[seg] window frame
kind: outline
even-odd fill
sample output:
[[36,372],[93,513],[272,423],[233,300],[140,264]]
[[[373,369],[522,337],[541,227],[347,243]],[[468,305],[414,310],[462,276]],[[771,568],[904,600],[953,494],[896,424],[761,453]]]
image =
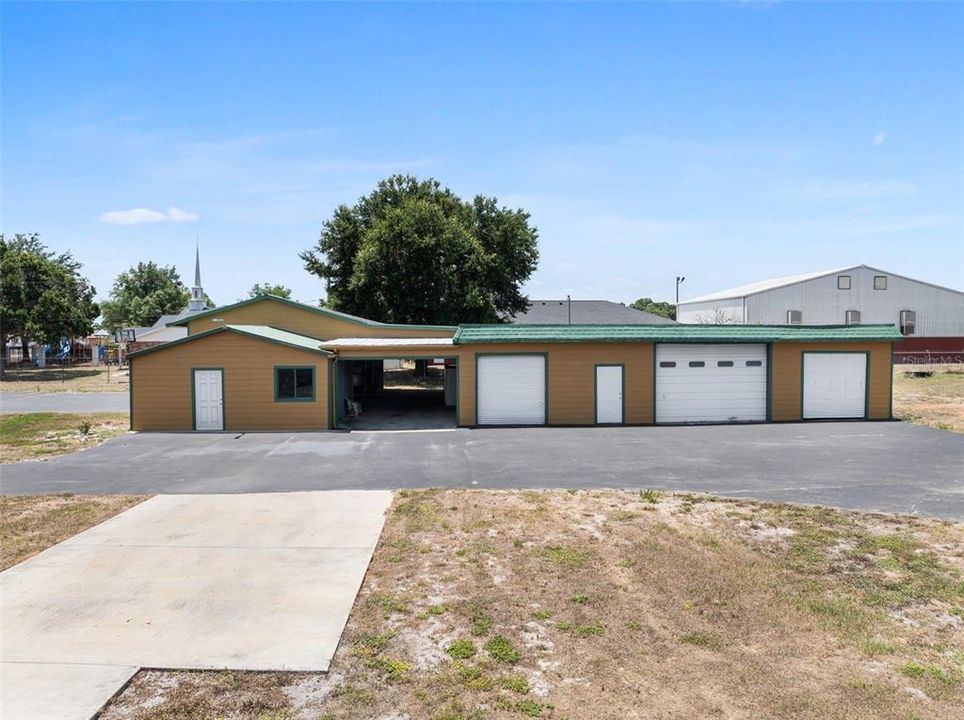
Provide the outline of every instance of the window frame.
[[[886,291],[888,288],[888,280],[886,275],[875,275],[873,278],[873,289],[876,291]],[[878,283],[879,279],[883,281],[883,287],[878,287]]]
[[[859,325],[862,323],[861,316],[861,311],[855,309],[845,310],[845,325],[850,326],[855,325]],[[851,321],[851,314],[856,314],[856,321]]]
[[[849,275],[837,275],[837,290],[846,290],[848,291],[852,289],[852,277]],[[841,282],[846,280],[846,287],[842,287]]]
[[[802,310],[787,309],[786,320],[787,325],[803,325],[803,314]],[[797,313],[799,316],[799,320],[795,321],[793,319],[792,313]]]
[[[281,365],[273,367],[274,402],[315,402],[317,395],[317,371],[316,366],[310,365]],[[311,397],[297,397],[297,370],[311,370]],[[280,381],[279,383],[280,371],[285,371],[290,370],[294,373],[293,380],[293,390],[296,397],[279,397]]]
[[[899,330],[902,336],[909,336],[916,335],[916,311],[907,309],[903,309],[899,311]],[[907,324],[904,318],[906,312],[913,315],[913,319],[910,324],[913,329],[911,332],[905,332],[905,328]]]

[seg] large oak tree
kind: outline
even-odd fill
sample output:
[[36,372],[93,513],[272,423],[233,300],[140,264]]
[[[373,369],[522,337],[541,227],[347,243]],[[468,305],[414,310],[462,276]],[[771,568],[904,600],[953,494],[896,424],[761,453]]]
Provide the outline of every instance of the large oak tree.
[[149,327],[163,315],[180,313],[184,309],[191,295],[173,266],[160,266],[152,262],[140,262],[129,270],[118,275],[111,290],[110,299],[102,303],[103,325],[110,331],[126,327]]
[[64,339],[89,335],[100,310],[94,301],[95,289],[80,273],[81,264],[68,253],[56,254],[44,246],[37,234],[17,234],[9,240],[0,235],[0,332],[4,346],[12,337],[19,337],[24,358],[28,357],[29,341],[36,341],[47,344],[57,343]]
[[527,309],[528,301],[520,289],[535,269],[538,259],[537,232],[524,211],[500,207],[496,198],[477,196],[470,202],[461,199],[436,180],[397,175],[381,181],[373,192],[352,206],[340,205],[324,225],[317,246],[300,254],[307,270],[326,281],[329,307],[385,322],[431,324],[450,324],[497,321]]

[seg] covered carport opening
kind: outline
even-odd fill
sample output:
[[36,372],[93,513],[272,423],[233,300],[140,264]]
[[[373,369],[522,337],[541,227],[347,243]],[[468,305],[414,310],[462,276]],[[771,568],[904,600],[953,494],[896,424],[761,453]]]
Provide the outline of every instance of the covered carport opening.
[[458,383],[458,357],[451,354],[452,340],[443,338],[420,339],[421,346],[395,339],[359,338],[350,346],[347,338],[323,344],[326,349],[334,349],[338,354],[333,366],[333,414],[335,428],[355,430],[410,430],[455,428],[457,423]]

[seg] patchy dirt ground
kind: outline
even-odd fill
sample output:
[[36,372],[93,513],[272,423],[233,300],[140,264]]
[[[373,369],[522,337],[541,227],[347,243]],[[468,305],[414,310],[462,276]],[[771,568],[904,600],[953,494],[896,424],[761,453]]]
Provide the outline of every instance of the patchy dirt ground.
[[95,446],[128,430],[130,421],[128,414],[114,413],[74,414],[69,413],[28,413],[0,416],[0,463],[9,463],[43,458],[73,452]]
[[141,672],[104,713],[102,718],[356,718],[457,720],[461,718],[947,718],[964,718],[964,526],[943,521],[648,492],[418,491],[398,494],[329,674]]
[[0,570],[10,567],[144,500],[147,496],[106,495],[98,496],[55,495],[35,496],[0,496]]
[[951,367],[936,366],[922,369],[932,371],[931,377],[913,377],[911,366],[899,366],[895,368],[893,398],[895,415],[907,421],[956,432],[964,432],[964,369],[959,366]]
[[0,379],[0,391],[15,392],[128,392],[129,378],[127,369],[103,366],[79,366],[62,369],[55,367],[41,369],[35,368],[14,368],[6,370]]

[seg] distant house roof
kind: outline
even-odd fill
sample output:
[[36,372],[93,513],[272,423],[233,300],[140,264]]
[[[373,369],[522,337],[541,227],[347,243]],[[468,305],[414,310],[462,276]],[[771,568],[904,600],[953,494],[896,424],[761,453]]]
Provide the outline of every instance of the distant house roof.
[[671,325],[462,325],[454,338],[455,344],[573,342],[614,342],[733,343],[787,341],[791,342],[852,341],[893,341],[902,337],[894,325],[799,326],[745,325],[689,325],[675,323]]
[[206,310],[191,310],[186,308],[179,313],[162,315],[153,325],[154,328],[164,327],[175,322],[203,312]]
[[338,338],[321,342],[320,345],[324,348],[353,347],[399,347],[412,346],[421,347],[436,346],[441,347],[454,345],[452,338],[441,338],[437,337],[425,338],[388,338],[366,337],[351,337],[347,338]]
[[553,324],[581,324],[586,325],[601,324],[677,324],[673,320],[650,313],[637,310],[623,304],[606,300],[571,300],[571,317],[570,316],[570,301],[564,300],[531,300],[527,311],[513,317],[510,322],[514,325]]
[[753,283],[701,296],[680,301],[679,305],[729,299],[734,299],[746,297],[779,288],[827,276],[850,271],[860,268],[871,270],[894,277],[899,277],[933,287],[954,292],[961,292],[951,288],[947,288],[886,271],[863,264],[843,267],[801,274],[774,278]]

